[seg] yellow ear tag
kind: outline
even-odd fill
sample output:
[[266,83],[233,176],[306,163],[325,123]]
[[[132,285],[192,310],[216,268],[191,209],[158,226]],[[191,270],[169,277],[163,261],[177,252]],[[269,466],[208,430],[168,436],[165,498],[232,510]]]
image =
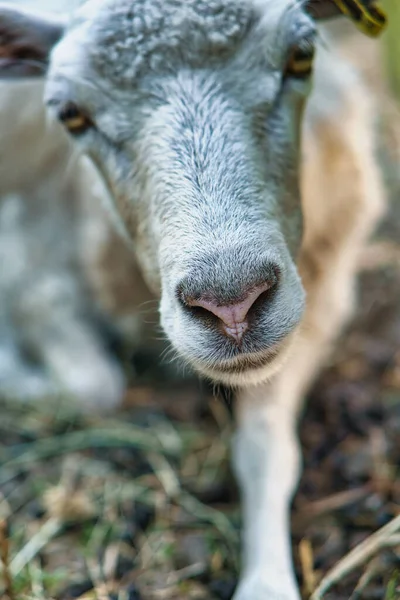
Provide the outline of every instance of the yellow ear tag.
[[341,12],[352,20],[357,28],[366,35],[373,37],[378,37],[384,29],[387,23],[387,18],[385,12],[374,3],[369,3],[364,0],[333,0],[333,1]]

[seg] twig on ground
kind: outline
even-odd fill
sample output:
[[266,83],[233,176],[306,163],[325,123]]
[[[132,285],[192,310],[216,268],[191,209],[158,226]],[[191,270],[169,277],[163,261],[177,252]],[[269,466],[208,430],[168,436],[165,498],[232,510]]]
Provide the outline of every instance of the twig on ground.
[[316,501],[310,502],[303,508],[301,507],[297,512],[295,519],[312,518],[331,512],[335,510],[339,510],[349,505],[364,499],[372,493],[370,484],[364,486],[339,492]]
[[165,457],[159,454],[148,453],[147,458],[158,480],[162,486],[168,498],[171,499],[177,498],[181,490],[178,477],[174,470]]
[[387,539],[385,545],[387,547],[393,547],[400,546],[400,534],[394,534]]
[[27,543],[13,559],[10,564],[10,572],[12,577],[16,577],[33,558],[55,537],[59,534],[63,526],[61,520],[54,518],[50,518],[33,537],[31,537]]
[[382,566],[381,562],[379,558],[375,558],[370,562],[365,571],[359,580],[357,585],[352,594],[349,600],[361,600],[363,596],[365,590],[373,578],[382,570]]
[[310,540],[304,538],[300,541],[299,548],[299,555],[302,571],[303,577],[303,581],[304,593],[308,596],[313,592],[315,588],[317,583],[317,579],[316,574],[314,570],[314,560],[312,546]]
[[373,485],[376,491],[383,497],[389,492],[393,484],[394,476],[394,470],[388,459],[388,443],[385,431],[379,427],[372,427],[369,435],[372,459],[371,471],[371,477]]
[[370,536],[352,550],[342,559],[325,575],[317,588],[311,596],[310,600],[321,600],[323,596],[330,588],[341,580],[355,569],[366,563],[383,548],[387,546],[390,539],[400,528],[400,514],[383,527]]
[[183,568],[177,571],[170,573],[167,579],[167,586],[174,586],[186,580],[202,575],[207,569],[207,564],[203,562],[198,562]]

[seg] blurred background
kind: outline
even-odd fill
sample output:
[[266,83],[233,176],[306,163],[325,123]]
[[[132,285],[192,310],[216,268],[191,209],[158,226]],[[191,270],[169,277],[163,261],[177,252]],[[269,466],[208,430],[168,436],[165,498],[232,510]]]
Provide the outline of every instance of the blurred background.
[[[229,440],[233,429],[231,397],[225,390],[214,390],[170,362],[157,322],[157,306],[140,281],[136,265],[112,227],[106,208],[106,192],[88,166],[72,155],[69,142],[56,125],[48,123],[41,104],[41,83],[0,83],[0,431],[0,597],[8,600],[93,599],[230,599],[236,584],[239,559],[239,526],[238,495],[229,467]],[[300,428],[305,469],[293,507],[293,548],[298,576],[306,599],[324,575],[353,549],[400,514],[400,21],[399,1],[385,0],[390,26],[378,42],[359,34],[351,23],[335,22],[330,27],[341,51],[362,72],[375,105],[376,154],[384,175],[390,210],[362,257],[358,307],[355,318],[343,335],[332,358],[310,393]],[[380,544],[324,595],[325,600],[394,600],[400,597],[400,536],[395,532],[385,544]],[[55,11],[72,10],[75,0],[11,0],[15,4]],[[140,308],[133,312],[131,281],[136,281],[134,296]],[[134,344],[140,335],[148,340],[145,351]],[[129,388],[121,407],[115,408],[126,384]]]

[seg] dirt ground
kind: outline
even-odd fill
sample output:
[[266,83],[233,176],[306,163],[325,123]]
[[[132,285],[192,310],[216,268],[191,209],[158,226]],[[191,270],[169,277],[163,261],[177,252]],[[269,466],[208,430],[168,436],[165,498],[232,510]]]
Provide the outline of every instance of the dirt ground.
[[[190,381],[178,386],[164,380],[143,357],[136,365],[143,375],[128,394],[123,409],[109,417],[85,416],[55,405],[25,406],[3,402],[0,406],[0,563],[0,598],[15,600],[122,599],[127,600],[230,599],[237,581],[240,519],[237,492],[229,467],[229,436],[233,427],[229,402],[213,397],[206,385]],[[300,430],[304,454],[304,473],[293,506],[293,547],[297,574],[306,598],[333,567],[339,568],[338,582],[323,595],[324,600],[394,600],[400,597],[400,525],[376,540],[371,534],[400,516],[400,269],[400,175],[397,131],[391,105],[383,106],[379,120],[380,154],[391,199],[391,212],[363,257],[357,315],[338,345],[333,358],[310,393]],[[356,564],[347,575],[348,553],[356,547]]]

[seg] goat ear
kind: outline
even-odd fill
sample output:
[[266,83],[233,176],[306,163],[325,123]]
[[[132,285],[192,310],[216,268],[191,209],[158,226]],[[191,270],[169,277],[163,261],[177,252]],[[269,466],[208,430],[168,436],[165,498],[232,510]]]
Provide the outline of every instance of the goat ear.
[[0,79],[10,78],[43,77],[46,73],[50,53],[52,49],[62,36],[64,31],[64,24],[61,20],[57,20],[17,9],[7,4],[0,3]]
[[375,0],[306,0],[305,5],[307,12],[316,20],[325,20],[342,14],[351,19],[357,28],[367,35],[373,37],[377,37],[384,30],[386,23],[386,15],[376,4]]

